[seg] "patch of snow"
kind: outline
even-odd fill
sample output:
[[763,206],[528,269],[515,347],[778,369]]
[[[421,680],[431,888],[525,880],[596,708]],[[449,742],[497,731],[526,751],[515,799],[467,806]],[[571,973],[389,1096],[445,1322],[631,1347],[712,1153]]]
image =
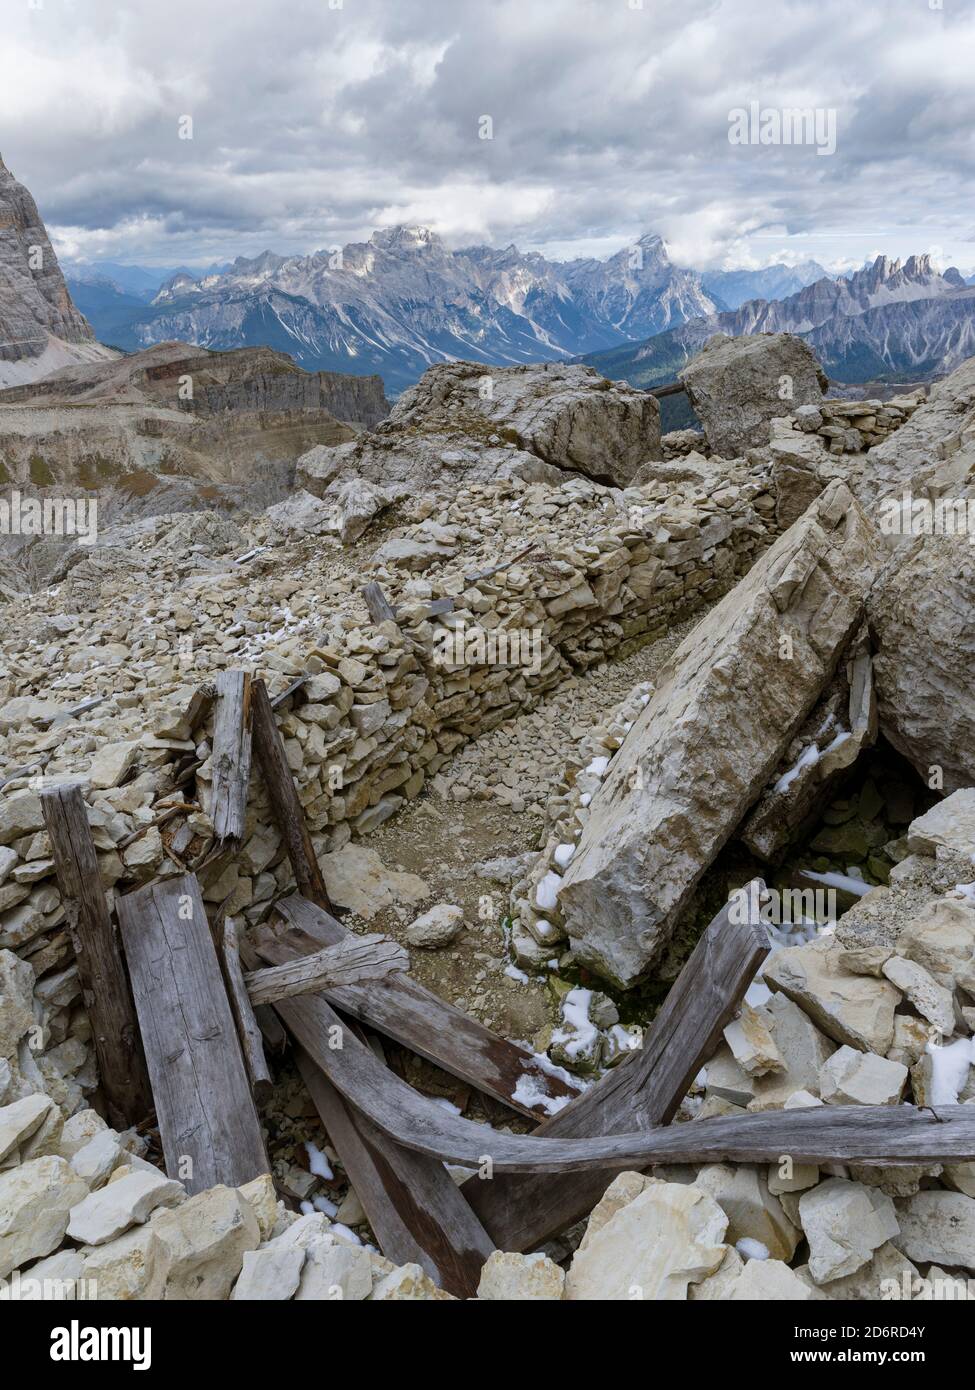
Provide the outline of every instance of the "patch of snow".
[[547,1115],[553,1115],[569,1104],[570,1096],[552,1097],[547,1094],[537,1079],[526,1072],[519,1079],[511,1098],[520,1104],[530,1108],[542,1108]]
[[324,1153],[310,1142],[306,1142],[305,1147],[309,1164],[309,1170],[324,1181],[331,1181],[335,1178],[333,1171]]
[[734,1245],[737,1252],[746,1260],[768,1260],[770,1256],[770,1251],[762,1242],[750,1237],[743,1237]]
[[541,880],[536,889],[536,905],[542,911],[551,911],[557,907],[558,893],[562,883],[561,877],[553,871],[549,870]]
[[936,1105],[952,1105],[957,1103],[960,1092],[967,1080],[970,1068],[975,1062],[975,1039],[962,1039],[946,1046],[940,1046],[933,1040],[929,1041],[926,1051],[932,1058],[931,1104]]
[[563,869],[567,866],[574,854],[576,849],[576,845],[572,843],[564,843],[557,846],[554,852],[553,858],[558,866]]

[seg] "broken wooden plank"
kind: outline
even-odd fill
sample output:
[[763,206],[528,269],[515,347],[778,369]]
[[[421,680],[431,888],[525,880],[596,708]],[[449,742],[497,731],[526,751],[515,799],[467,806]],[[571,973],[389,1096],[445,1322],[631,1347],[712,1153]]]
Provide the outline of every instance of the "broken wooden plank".
[[[640,1048],[534,1132],[540,1136],[580,1137],[619,1133],[631,1128],[669,1124],[700,1068],[712,1056],[725,1026],[735,1016],[741,1000],[770,949],[767,930],[757,922],[741,922],[727,904],[705,930],[661,1007]],[[605,1171],[564,1178],[499,1178],[488,1184],[470,1184],[467,1190],[473,1206],[501,1249],[531,1250],[590,1211],[614,1175]]]
[[362,587],[362,593],[372,622],[377,626],[385,621],[396,621],[396,611],[386,597],[380,585],[376,581],[371,581]]
[[107,695],[104,694],[90,697],[62,711],[56,715],[38,721],[38,728],[45,729],[55,728],[75,717],[97,707],[106,701]]
[[223,922],[221,959],[226,986],[254,1098],[258,1106],[263,1105],[271,1095],[273,1083],[264,1052],[261,1032],[248,991],[240,957],[240,934],[236,919],[229,917]]
[[198,881],[191,874],[156,882],[118,900],[118,914],[151,1081],[168,1175],[183,1181],[191,1194],[222,1183],[235,1188],[270,1170],[230,1004],[227,997]]
[[324,949],[312,955],[300,957],[280,965],[248,972],[243,981],[252,1005],[274,1003],[279,999],[381,979],[397,971],[409,969],[409,956],[407,950],[389,938],[376,933],[359,937],[350,935],[336,945]]
[[86,1010],[91,1025],[101,1084],[113,1123],[119,1130],[144,1121],[152,1107],[152,1095],[139,1039],[139,1029],[120,942],[108,910],[84,798],[78,784],[64,784],[41,792],[41,805],[64,901]]
[[577,1138],[514,1135],[455,1116],[402,1081],[343,1022],[321,994],[279,1001],[275,1007],[288,1028],[349,1104],[396,1143],[428,1156],[488,1173],[570,1173],[591,1170],[610,1172],[662,1163],[703,1164],[716,1162],[771,1163],[788,1154],[796,1163],[853,1162],[875,1166],[970,1161],[975,1155],[975,1113],[966,1105],[939,1108],[938,1115],[911,1107],[828,1106],[817,1108],[760,1112],[630,1132]]
[[183,719],[189,730],[189,737],[192,737],[194,732],[208,716],[216,699],[217,687],[213,681],[205,681],[193,694]]
[[[529,1118],[540,1120],[559,1104],[575,1097],[579,1092],[547,1069],[532,1052],[500,1037],[402,972],[366,985],[352,985],[328,992],[329,1001],[344,1013],[356,1018]],[[263,960],[278,964],[340,942],[349,934],[336,920],[297,894],[274,905],[288,926],[276,935],[267,927],[259,928],[254,942]]]
[[299,1068],[329,1138],[364,1209],[384,1255],[396,1264],[418,1263],[437,1285],[461,1299],[475,1296],[482,1265],[495,1248],[443,1164],[395,1144],[361,1116],[353,1112],[303,1048],[295,1051]]
[[250,674],[242,670],[222,671],[215,682],[217,690],[212,741],[212,817],[217,844],[222,847],[240,847],[244,837],[251,758],[250,697],[251,681]]
[[331,906],[301,806],[265,685],[261,679],[251,683],[251,718],[254,746],[270,798],[273,812],[292,864],[299,892],[305,898],[330,912]]
[[657,387],[649,388],[647,393],[659,399],[686,392],[686,385],[681,381],[676,381]]

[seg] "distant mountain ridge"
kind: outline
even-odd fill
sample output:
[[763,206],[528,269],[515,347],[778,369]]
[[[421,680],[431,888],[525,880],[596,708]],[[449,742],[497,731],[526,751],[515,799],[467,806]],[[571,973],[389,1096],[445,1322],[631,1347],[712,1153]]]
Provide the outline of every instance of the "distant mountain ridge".
[[394,392],[413,382],[434,362],[459,358],[500,365],[563,359],[649,337],[694,317],[716,313],[719,305],[704,290],[698,273],[672,265],[661,237],[650,233],[606,261],[583,259],[560,263],[515,248],[477,246],[451,251],[434,232],[419,226],[398,226],[375,232],[368,242],[353,243],[336,252],[286,257],[268,251],[253,259],[239,258],[224,271],[196,277],[184,271],[166,282],[143,310],[116,299],[112,343],[133,351],[161,341],[182,340],[217,350],[264,344],[290,353],[305,369],[380,373]]
[[647,388],[673,379],[684,364],[717,332],[737,336],[761,332],[791,332],[807,338],[830,376],[842,381],[892,379],[902,376],[934,375],[950,370],[973,351],[975,340],[975,295],[955,268],[937,272],[928,255],[917,255],[904,262],[883,256],[848,277],[821,279],[780,301],[752,300],[731,311],[690,320],[637,346],[581,356],[609,377]]

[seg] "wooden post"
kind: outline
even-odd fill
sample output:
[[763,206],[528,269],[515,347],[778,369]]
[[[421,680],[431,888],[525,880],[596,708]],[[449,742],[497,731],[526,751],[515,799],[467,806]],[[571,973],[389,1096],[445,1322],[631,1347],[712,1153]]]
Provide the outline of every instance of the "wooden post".
[[168,1174],[183,1181],[192,1194],[221,1183],[235,1188],[270,1170],[233,1017],[196,877],[187,875],[156,882],[119,900],[118,913],[147,1060]]
[[363,587],[362,592],[372,622],[377,626],[385,621],[396,621],[396,612],[386,597],[380,585],[374,581],[370,581]]
[[[669,1123],[702,1065],[712,1054],[723,1031],[769,950],[767,930],[759,924],[734,922],[727,905],[707,928],[670,991],[640,1049],[534,1131],[540,1137],[576,1138],[615,1134]],[[497,1177],[491,1182],[466,1185],[475,1210],[501,1250],[532,1250],[590,1211],[614,1176],[612,1169],[564,1176]]]
[[212,816],[217,843],[222,847],[238,848],[244,839],[251,757],[250,700],[251,676],[243,670],[221,672],[216,680],[217,693],[214,720],[212,756]]
[[152,1108],[152,1095],[142,1052],[135,1011],[120,943],[107,908],[85,802],[79,785],[65,784],[41,792],[42,809],[68,918],[84,1000],[91,1026],[101,1082],[112,1124],[121,1130],[145,1120]]
[[438,1285],[461,1299],[475,1296],[482,1265],[495,1248],[442,1163],[399,1146],[350,1108],[303,1048],[296,1048],[299,1069],[329,1137],[337,1152],[385,1256],[397,1264],[418,1263]]
[[262,680],[254,680],[251,685],[250,707],[255,750],[270,797],[275,818],[282,833],[301,895],[330,912],[331,906],[325,885],[315,854],[265,684]]
[[223,922],[221,958],[227,990],[255,1101],[260,1106],[272,1095],[273,1083],[264,1052],[261,1032],[247,988],[239,951],[239,935],[237,921],[231,917]]

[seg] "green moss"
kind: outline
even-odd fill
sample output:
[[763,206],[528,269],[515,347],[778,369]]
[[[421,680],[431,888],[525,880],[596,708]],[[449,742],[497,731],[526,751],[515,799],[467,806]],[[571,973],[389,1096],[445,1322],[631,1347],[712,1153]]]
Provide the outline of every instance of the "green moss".
[[32,455],[30,462],[30,480],[36,487],[45,487],[55,485],[55,476],[47,463],[40,455]]

